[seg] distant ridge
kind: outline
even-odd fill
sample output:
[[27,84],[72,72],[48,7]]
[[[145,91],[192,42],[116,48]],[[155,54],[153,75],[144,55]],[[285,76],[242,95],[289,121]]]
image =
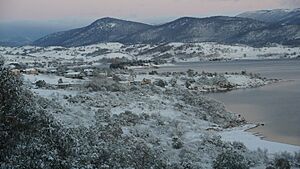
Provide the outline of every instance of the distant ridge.
[[151,28],[153,26],[145,24],[136,22],[128,21],[107,17],[97,20],[91,24],[85,27],[74,29],[67,31],[55,33],[46,36],[33,42],[33,45],[42,46],[79,46],[86,45],[103,42],[117,42],[126,36],[144,30]]
[[266,22],[273,23],[283,24],[290,25],[296,24],[299,25],[300,23],[300,8],[296,8],[298,9],[282,9],[266,10],[262,10],[246,12],[241,14],[237,15],[237,17],[250,18]]
[[255,46],[261,46],[276,43],[286,45],[300,46],[300,25],[290,24],[285,24],[269,23],[249,18],[239,17],[215,16],[213,17],[201,18],[183,17],[168,23],[154,26],[142,23],[122,20],[108,17],[100,19],[85,27],[80,28],[48,35],[34,42],[32,45],[41,46],[64,46],[66,47],[87,45],[106,42],[119,42],[127,44],[146,43],[188,42],[215,42],[232,44],[237,43]]

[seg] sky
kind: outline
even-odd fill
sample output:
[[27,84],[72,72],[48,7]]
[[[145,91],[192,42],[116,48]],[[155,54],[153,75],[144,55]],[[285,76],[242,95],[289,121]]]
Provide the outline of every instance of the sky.
[[163,22],[183,16],[191,16],[202,17],[216,15],[227,15],[232,16],[240,13],[246,11],[265,9],[290,8],[300,8],[300,0],[0,0],[0,22],[29,21],[40,21],[63,22],[67,21],[72,22],[86,22],[108,16],[123,19],[153,23]]

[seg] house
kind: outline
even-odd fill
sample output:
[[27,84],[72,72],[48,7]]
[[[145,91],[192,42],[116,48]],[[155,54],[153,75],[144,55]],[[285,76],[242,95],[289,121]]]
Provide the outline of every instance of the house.
[[47,69],[43,68],[37,68],[38,73],[46,73],[47,71]]
[[80,72],[69,72],[65,74],[66,79],[67,78],[71,78],[82,79],[84,76],[84,74]]
[[19,63],[17,62],[11,62],[7,64],[6,63],[6,67],[10,69],[22,69],[25,67],[23,66]]
[[53,74],[57,73],[57,68],[53,67],[49,67],[47,68],[46,69],[46,73]]
[[59,89],[65,89],[71,86],[69,83],[58,83],[57,86]]
[[103,73],[99,73],[98,75],[103,77],[107,77],[107,73],[105,72],[101,72]]
[[27,68],[29,69],[25,69],[25,73],[28,74],[30,74],[37,75],[38,73],[37,69],[33,68]]
[[93,76],[93,74],[94,70],[92,69],[84,69],[84,71],[83,71],[86,76]]
[[21,71],[18,69],[14,69],[10,70],[13,75],[17,75],[17,76],[21,74]]
[[151,79],[148,79],[144,78],[141,83],[142,85],[151,84]]

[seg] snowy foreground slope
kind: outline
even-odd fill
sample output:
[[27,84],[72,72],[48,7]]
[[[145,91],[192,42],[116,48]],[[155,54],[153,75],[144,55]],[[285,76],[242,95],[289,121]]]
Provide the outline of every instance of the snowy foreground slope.
[[164,60],[170,62],[186,62],[208,60],[221,60],[244,59],[268,59],[291,58],[295,58],[300,56],[300,47],[289,47],[277,45],[266,47],[256,48],[243,45],[226,45],[214,43],[183,43],[151,44],[146,44],[126,45],[118,43],[103,43],[94,45],[68,48],[60,47],[41,47],[27,46],[10,48],[12,47],[0,47],[0,54],[6,57],[8,62],[16,62],[21,61],[26,63],[37,62],[48,62],[53,60],[62,61],[60,62],[79,60],[93,63],[116,58],[122,58],[125,60]]
[[[156,155],[171,168],[177,167],[182,168],[187,165],[191,168],[212,168],[214,161],[219,154],[232,150],[244,156],[248,166],[252,168],[263,168],[273,163],[271,159],[276,153],[287,152],[292,153],[300,151],[300,147],[285,144],[266,141],[245,131],[254,126],[248,123],[241,117],[225,109],[224,105],[212,99],[203,96],[203,92],[220,91],[226,89],[230,90],[240,88],[256,87],[277,81],[262,78],[258,76],[238,73],[226,74],[218,74],[193,72],[161,73],[156,74],[136,73],[134,78],[137,83],[130,83],[129,78],[130,74],[126,71],[114,71],[116,81],[104,76],[81,81],[82,86],[63,89],[57,89],[50,87],[38,88],[33,84],[38,80],[44,80],[51,85],[53,81],[43,75],[25,75],[24,79],[31,88],[33,92],[46,100],[47,104],[45,108],[64,128],[89,130],[100,126],[108,129],[110,139],[116,137],[120,140],[128,138],[141,141],[146,144],[150,152],[155,151]],[[76,144],[84,144],[81,146],[92,146],[79,140]],[[140,149],[131,152],[138,157]],[[72,83],[76,83],[67,78],[63,80]],[[57,80],[60,76],[49,78]],[[294,167],[299,164],[293,162]],[[144,83],[150,80],[152,83]],[[135,142],[131,146],[137,146]],[[239,143],[244,143],[246,147]]]

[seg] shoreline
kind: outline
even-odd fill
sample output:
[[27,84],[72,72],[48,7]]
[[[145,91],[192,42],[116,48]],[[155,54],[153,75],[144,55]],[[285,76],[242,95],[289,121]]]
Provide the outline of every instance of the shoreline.
[[298,152],[300,151],[300,146],[298,145],[294,145],[286,143],[283,143],[271,140],[267,140],[261,137],[254,134],[253,132],[249,131],[249,130],[257,128],[260,125],[254,124],[247,124],[240,126],[225,130],[219,133],[222,138],[222,140],[227,141],[238,141],[244,143],[248,149],[253,150],[261,149],[262,150],[267,150],[270,155],[277,153],[283,152],[287,152],[291,153]]
[[272,136],[271,134],[267,134],[262,132],[256,129],[263,126],[257,126],[253,128],[247,130],[247,132],[249,132],[255,135],[257,134],[257,136],[261,138],[263,140],[274,142],[285,144],[296,146],[300,146],[300,143],[295,143],[295,141],[288,141],[290,139],[285,139],[286,141],[280,140],[278,136]]
[[[284,142],[279,140],[275,138],[271,138],[267,135],[262,132],[255,130],[258,129],[260,127],[264,127],[264,123],[260,123],[256,124],[252,124],[255,125],[244,130],[245,132],[249,132],[253,134],[253,135],[258,137],[262,139],[262,140],[266,140],[267,141],[280,143],[285,144],[296,146],[300,146],[300,142],[299,144],[295,144],[288,142]],[[253,123],[248,123],[251,124]]]
[[[297,142],[297,137],[282,137],[273,133],[271,133],[265,130],[266,125],[265,121],[261,121],[259,122],[257,121],[253,121],[249,123],[256,125],[246,129],[245,131],[250,133],[257,137],[258,137],[263,140],[273,142],[295,146],[300,146],[300,142],[298,140]],[[291,79],[279,79],[278,81],[267,84],[268,85],[261,86],[262,88],[274,85],[288,83],[292,83],[296,81],[297,80]],[[221,102],[224,104],[224,103],[222,100],[215,98],[214,99]],[[241,88],[244,90],[252,89],[254,88]],[[211,97],[208,92],[207,94],[209,95],[206,97]],[[241,89],[236,89],[235,91],[236,91]],[[233,112],[238,114],[240,114],[237,112]],[[234,90],[230,91],[227,92],[230,92],[234,91]],[[222,94],[223,93],[225,92],[221,92]],[[216,92],[219,93],[220,93],[220,92]]]

